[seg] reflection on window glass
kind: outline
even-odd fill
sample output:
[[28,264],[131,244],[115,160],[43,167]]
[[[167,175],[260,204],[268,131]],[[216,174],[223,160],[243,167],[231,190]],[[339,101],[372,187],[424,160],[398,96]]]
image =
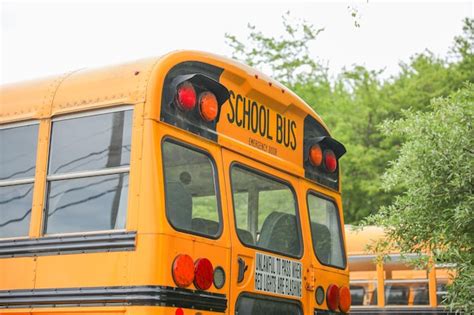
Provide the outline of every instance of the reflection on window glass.
[[174,228],[209,236],[216,236],[220,230],[220,224],[216,191],[215,183],[216,179],[213,165],[209,157],[205,154],[175,143],[170,141],[165,141],[163,145],[163,159],[165,178],[166,200],[166,210],[168,219]]
[[[0,129],[0,182],[4,182],[0,189],[0,238],[4,238],[28,236],[32,206],[33,184],[35,172],[38,131],[38,124],[33,124],[29,125]],[[27,184],[24,182],[32,182]]]
[[49,183],[48,194],[48,208],[46,214],[45,233],[49,234],[120,229],[125,229],[125,221],[127,201],[128,179],[128,174],[113,174],[115,175],[97,176],[64,180],[60,180]]
[[65,173],[89,170],[95,170],[129,165],[130,157],[130,150],[132,115],[132,111],[121,111],[116,112],[85,117],[62,120],[57,121],[53,123],[49,170],[49,174]]
[[301,252],[301,244],[298,224],[296,218],[296,204],[293,192],[287,185],[238,166],[234,166],[231,171],[232,187],[235,217],[237,222],[237,232],[240,239],[244,244],[282,253],[295,256]]
[[273,299],[266,299],[247,296],[240,296],[237,302],[236,310],[236,314],[257,315],[267,314],[278,315],[298,315],[302,314],[300,307],[294,303]]
[[32,202],[33,188],[33,184],[26,184],[22,185],[16,185],[0,187],[0,238],[28,236]]
[[317,257],[322,264],[343,268],[345,267],[344,251],[341,239],[340,223],[339,219],[338,210],[335,204],[331,201],[313,194],[308,194],[308,206],[310,215],[312,236],[315,252]]
[[35,170],[36,154],[38,131],[38,124],[4,129],[0,129],[0,180],[5,180],[20,179],[34,177]]
[[[44,233],[50,234],[125,229],[126,212],[128,193],[128,171],[124,171],[123,167],[129,166],[130,162],[132,115],[132,111],[128,110],[54,121],[52,127],[49,171],[48,175],[47,204],[44,220]],[[68,179],[69,173],[88,171],[83,177],[72,176]],[[93,172],[109,169],[111,175],[103,175]],[[54,174],[61,174],[61,178],[55,178]]]

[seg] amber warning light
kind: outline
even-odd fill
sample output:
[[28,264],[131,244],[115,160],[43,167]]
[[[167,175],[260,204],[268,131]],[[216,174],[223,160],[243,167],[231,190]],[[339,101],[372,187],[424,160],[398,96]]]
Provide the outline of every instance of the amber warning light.
[[[185,81],[178,86],[176,93],[175,100],[177,107],[184,111],[189,111],[193,110],[196,106],[197,100],[197,94],[196,90],[193,85],[189,81]],[[205,91],[199,94],[199,112],[202,119],[208,122],[210,122],[216,119],[218,114],[219,107],[218,102],[216,97],[213,93],[208,91]]]
[[310,164],[316,167],[320,167],[323,166],[326,171],[330,173],[334,173],[336,171],[338,162],[335,153],[330,149],[325,149],[324,152],[319,144],[313,144],[308,152]]
[[174,107],[179,110],[173,114],[184,117],[189,121],[199,125],[204,124],[212,124],[218,121],[220,106],[229,98],[229,91],[221,84],[213,79],[201,74],[192,74],[188,75],[183,75],[176,77],[173,81],[172,86],[174,95],[173,100]]

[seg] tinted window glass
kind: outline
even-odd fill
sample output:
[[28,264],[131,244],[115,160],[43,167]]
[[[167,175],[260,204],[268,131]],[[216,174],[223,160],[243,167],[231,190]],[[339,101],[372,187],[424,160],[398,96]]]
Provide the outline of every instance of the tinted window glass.
[[165,180],[166,198],[166,210],[168,219],[172,225],[177,229],[191,232],[208,236],[216,236],[220,231],[220,222],[218,208],[218,202],[215,183],[216,179],[214,167],[209,157],[205,154],[170,141],[165,141],[163,145],[163,159]]
[[317,258],[323,264],[343,268],[345,267],[345,262],[343,245],[341,239],[340,221],[339,220],[338,210],[335,204],[331,201],[313,194],[308,194],[308,207],[310,215],[312,236],[314,248]]
[[45,233],[49,234],[71,232],[80,232],[106,230],[121,229],[125,228],[128,182],[128,175],[127,173],[102,176],[97,176],[73,179],[53,181],[49,183],[48,194],[48,208],[46,212],[45,229]]
[[231,172],[233,198],[234,202],[234,209],[237,226],[237,232],[241,241],[246,245],[253,246],[289,255],[296,256],[301,253],[301,245],[299,228],[296,216],[296,204],[293,192],[287,185],[275,180],[238,166],[233,166]]
[[25,184],[23,185],[17,185],[0,187],[0,238],[27,236],[29,232],[29,226],[32,204],[33,184]]
[[350,288],[351,296],[351,305],[363,305],[365,293],[365,288],[362,286],[352,286],[351,284]]
[[414,296],[413,304],[416,305],[428,305],[429,303],[429,299],[428,284],[422,284],[418,285],[415,285],[412,287]]
[[38,124],[10,128],[6,129],[0,129],[0,180],[8,180],[33,177],[35,172],[36,154],[38,135]]
[[247,296],[240,296],[237,302],[236,310],[236,314],[255,315],[269,314],[276,315],[299,315],[303,313],[300,308],[297,304],[278,299],[269,299],[259,298]]
[[385,304],[388,305],[408,305],[408,301],[409,287],[405,286],[386,285],[385,288]]
[[130,157],[130,150],[132,115],[132,111],[122,111],[118,112],[97,115],[93,116],[61,120],[53,122],[50,158],[49,174],[73,172],[88,170],[95,170],[129,165]]

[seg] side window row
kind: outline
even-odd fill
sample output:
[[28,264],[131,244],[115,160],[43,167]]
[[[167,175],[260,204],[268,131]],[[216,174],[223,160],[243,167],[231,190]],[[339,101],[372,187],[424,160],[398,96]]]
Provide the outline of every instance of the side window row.
[[[53,120],[52,125],[47,177],[46,202],[43,218],[43,234],[50,234],[120,229],[125,229],[125,224],[130,156],[132,113],[131,109],[79,117],[72,116]],[[31,212],[35,171],[38,134],[38,122],[27,125],[7,126],[0,130],[0,238],[28,236]]]

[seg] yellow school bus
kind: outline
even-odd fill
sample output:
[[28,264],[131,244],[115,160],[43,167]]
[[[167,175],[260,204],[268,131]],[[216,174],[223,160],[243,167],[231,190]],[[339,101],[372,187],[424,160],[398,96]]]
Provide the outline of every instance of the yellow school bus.
[[418,257],[414,254],[409,254],[402,257],[395,247],[383,261],[378,261],[375,255],[368,253],[366,246],[384,238],[383,228],[370,226],[360,230],[355,230],[350,226],[346,226],[348,263],[350,272],[350,288],[352,299],[352,306],[351,313],[356,314],[450,314],[441,304],[446,294],[446,286],[451,280],[452,275],[449,269],[450,265],[434,265],[429,270],[416,268],[409,264],[409,260]]
[[339,160],[345,152],[344,146],[332,137],[323,122],[311,108],[284,86],[249,67],[228,59],[201,52],[181,51],[160,57],[94,70],[82,70],[40,80],[6,85],[0,91],[0,314],[194,314],[309,314],[348,313],[350,306],[349,279],[344,239]]

